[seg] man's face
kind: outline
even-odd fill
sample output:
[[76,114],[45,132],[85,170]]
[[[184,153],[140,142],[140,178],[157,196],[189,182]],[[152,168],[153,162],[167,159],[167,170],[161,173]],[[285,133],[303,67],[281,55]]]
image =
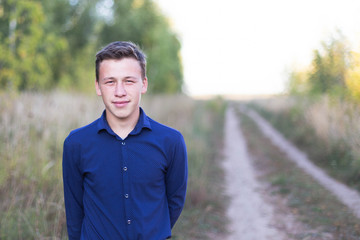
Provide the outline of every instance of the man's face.
[[147,79],[142,79],[141,68],[139,62],[132,58],[124,58],[120,60],[112,59],[101,61],[99,69],[99,78],[96,84],[96,89],[97,95],[101,96],[105,105],[108,121],[115,120],[128,121],[126,120],[136,121],[139,113],[139,107],[141,95],[147,91]]

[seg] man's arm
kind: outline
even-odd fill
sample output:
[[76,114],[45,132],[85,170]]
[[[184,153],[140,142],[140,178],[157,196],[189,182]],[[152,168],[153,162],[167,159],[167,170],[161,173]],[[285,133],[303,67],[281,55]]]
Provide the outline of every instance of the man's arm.
[[81,235],[81,229],[84,216],[83,207],[83,178],[81,172],[79,168],[80,153],[80,149],[76,145],[71,143],[66,139],[64,143],[63,156],[63,177],[64,195],[66,215],[67,228],[68,232],[69,240],[79,240]]
[[180,134],[180,137],[173,150],[172,159],[166,173],[166,186],[167,198],[169,207],[171,228],[175,225],[175,223],[180,215],[182,210],[184,206],[186,194],[187,180],[188,173],[187,156],[186,146],[183,138]]

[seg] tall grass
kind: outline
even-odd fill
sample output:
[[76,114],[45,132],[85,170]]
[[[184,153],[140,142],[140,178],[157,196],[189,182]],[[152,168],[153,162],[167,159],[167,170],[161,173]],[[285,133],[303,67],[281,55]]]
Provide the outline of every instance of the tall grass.
[[225,232],[226,220],[224,213],[225,212],[224,195],[221,194],[222,190],[222,183],[223,175],[222,170],[218,163],[222,147],[224,117],[226,105],[224,101],[220,98],[207,101],[196,101],[184,96],[152,96],[151,99],[144,99],[143,106],[151,117],[168,125],[180,130],[183,134],[188,148],[189,173],[187,198],[184,211],[181,217],[175,226],[173,234],[175,239],[208,239],[212,235]]
[[0,205],[0,239],[42,239],[46,238],[59,239],[64,239],[66,234],[62,187],[61,168],[62,146],[63,141],[70,130],[88,122],[99,114],[101,109],[94,99],[81,96],[71,96],[58,93],[46,94],[29,94],[25,93],[20,95],[10,95],[6,94],[0,96]]
[[[82,95],[54,92],[47,94],[24,93],[20,94],[0,94],[0,239],[67,239],[63,198],[61,169],[62,147],[63,141],[71,130],[91,122],[101,115],[103,108],[101,99]],[[187,199],[185,209],[174,229],[175,239],[205,239],[209,231],[220,232],[224,230],[214,219],[224,219],[222,197],[216,190],[222,186],[216,183],[221,177],[221,171],[216,162],[218,150],[221,145],[222,128],[225,105],[221,99],[205,102],[196,101],[184,96],[152,96],[143,98],[143,107],[149,116],[157,120],[180,130],[183,134],[188,147],[189,163],[189,183]]]
[[335,177],[344,182],[360,190],[360,113],[360,107],[354,103],[343,101],[325,96],[315,99],[283,97],[269,99],[266,101],[253,101],[254,106],[287,137],[309,154],[309,157]]
[[[265,183],[266,188],[266,192],[271,193],[271,198],[275,197],[275,201],[280,201],[274,207],[275,213],[281,215],[276,217],[275,225],[281,227],[282,231],[287,234],[289,239],[360,239],[360,220],[342,203],[331,193],[298,167],[287,155],[273,144],[261,131],[253,120],[243,113],[239,113],[243,132],[247,140],[247,146],[254,162],[254,166],[259,172],[259,179]],[[287,217],[283,215],[285,206],[286,211],[291,212],[293,216],[296,220],[295,224],[283,224],[287,221]],[[281,197],[282,201],[277,200]]]

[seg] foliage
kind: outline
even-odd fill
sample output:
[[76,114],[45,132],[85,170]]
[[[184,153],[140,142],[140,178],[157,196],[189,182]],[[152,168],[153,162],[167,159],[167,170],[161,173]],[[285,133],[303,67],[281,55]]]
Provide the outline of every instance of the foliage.
[[336,36],[331,38],[327,42],[322,42],[322,48],[314,51],[312,63],[308,69],[302,70],[295,70],[290,73],[288,88],[289,93],[299,95],[299,94],[315,96],[326,94],[334,97],[345,98],[349,98],[348,94],[351,93],[350,97],[353,99],[359,98],[360,72],[358,66],[359,60],[359,56],[356,52],[350,51],[349,45],[344,37],[339,32]]
[[310,92],[314,94],[319,94],[328,93],[336,95],[341,95],[345,88],[345,73],[347,68],[348,52],[345,45],[345,41],[341,37],[338,39],[331,39],[329,44],[323,43],[323,48],[324,52],[323,54],[318,50],[314,50],[314,57],[310,74],[309,78]]
[[0,22],[1,38],[1,46],[2,52],[0,66],[1,70],[0,79],[0,87],[13,88],[22,90],[27,89],[43,89],[50,86],[50,82],[46,80],[50,78],[49,66],[46,57],[46,50],[42,44],[46,36],[41,26],[44,21],[44,16],[41,4],[29,1],[18,1],[1,1],[1,10],[2,14]]
[[149,0],[139,0],[135,1],[128,0],[124,1],[114,1],[113,13],[110,20],[104,21],[102,29],[99,34],[99,39],[100,45],[104,45],[109,42],[116,40],[126,40],[139,39],[138,43],[146,50],[148,57],[148,74],[150,82],[149,87],[149,91],[157,93],[161,92],[172,93],[181,92],[182,82],[182,68],[179,55],[180,44],[175,34],[168,30],[168,24],[155,5]]
[[307,81],[308,79],[308,71],[295,70],[291,72],[289,76],[288,88],[288,92],[292,95],[301,95],[306,92],[309,92],[308,88],[309,88]]
[[347,71],[346,76],[346,85],[349,90],[350,95],[352,99],[354,99],[359,102],[360,102],[360,53],[355,52],[351,52],[351,66],[349,70]]
[[181,59],[179,55],[180,43],[165,18],[152,0],[125,0],[121,1],[105,0],[36,0],[32,1],[22,0],[2,0],[0,6],[0,89],[27,90],[45,90],[53,88],[76,89],[84,91],[93,90],[94,68],[94,55],[102,47],[112,41],[124,40],[138,43],[148,55],[148,77],[151,82],[149,91],[155,93],[161,92],[172,93],[181,92],[183,81]]

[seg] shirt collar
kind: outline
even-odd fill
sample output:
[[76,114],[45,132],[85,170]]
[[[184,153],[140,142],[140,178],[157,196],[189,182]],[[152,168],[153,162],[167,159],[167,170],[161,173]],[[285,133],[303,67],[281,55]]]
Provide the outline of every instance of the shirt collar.
[[129,135],[136,135],[140,133],[142,129],[146,128],[150,130],[152,129],[151,126],[149,119],[142,108],[140,106],[140,112],[139,119],[135,127],[130,133]]
[[[139,119],[135,127],[130,133],[129,135],[136,135],[140,133],[142,129],[146,128],[150,130],[152,129],[151,126],[149,119],[141,107],[140,108],[140,112]],[[105,130],[112,135],[116,135],[110,127],[106,119],[106,110],[104,110],[99,120],[97,125],[98,133],[102,130]]]

